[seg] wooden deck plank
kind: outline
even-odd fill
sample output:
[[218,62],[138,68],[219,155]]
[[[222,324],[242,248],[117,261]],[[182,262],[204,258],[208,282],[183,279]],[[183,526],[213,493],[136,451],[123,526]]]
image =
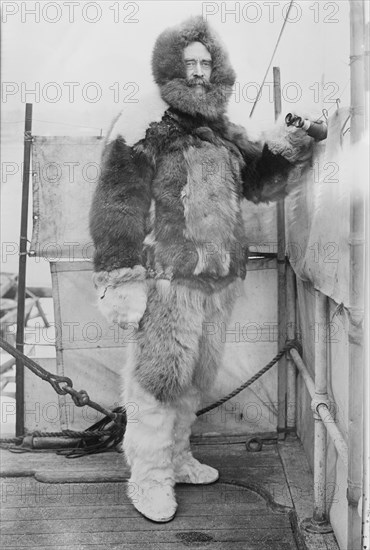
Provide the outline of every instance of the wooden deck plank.
[[[252,480],[271,493],[276,502],[286,506],[292,506],[291,500],[279,454],[275,445],[264,446],[263,451],[256,453],[246,453],[244,442],[238,438],[235,443],[227,437],[227,444],[221,443],[221,438],[216,445],[213,441],[208,446],[204,440],[198,445],[193,445],[194,455],[200,460],[218,469],[223,480],[234,479],[245,481]],[[92,455],[79,459],[68,460],[64,457],[49,453],[27,453],[27,461],[24,454],[13,454],[9,452],[0,450],[3,475],[33,475],[41,481],[46,482],[72,483],[77,481],[85,483],[98,481],[103,482],[128,480],[129,472],[122,454],[116,453],[107,453],[100,455]]]
[[[64,506],[62,505],[50,507],[41,506],[27,507],[20,507],[16,506],[12,508],[6,507],[2,508],[1,517],[2,521],[14,521],[16,518],[23,521],[34,521],[41,517],[46,520],[88,519],[121,518],[136,517],[136,513],[131,504],[123,505],[92,505],[88,506],[84,505],[71,505],[66,502]],[[209,506],[212,505],[212,514],[216,517],[222,515],[222,516],[237,515],[241,516],[246,514],[251,518],[261,515],[261,511],[256,510],[255,503],[233,503],[231,507],[224,504],[197,504],[187,503],[182,501],[181,511],[183,516],[190,517],[209,516]],[[263,514],[265,518],[267,514]]]
[[[269,447],[260,453],[246,453],[244,443],[195,446],[194,453],[199,459],[222,470],[220,482],[207,486],[176,485],[176,493],[179,506],[175,520],[166,524],[152,523],[141,516],[128,501],[122,455],[111,453],[75,460],[68,460],[49,453],[40,460],[30,453],[16,457],[18,471],[15,478],[3,477],[0,481],[2,509],[2,549],[69,550],[119,549],[138,550],[182,550],[186,548],[209,548],[213,550],[297,550],[288,513],[278,513],[256,492],[244,487],[230,484],[233,480],[242,483],[253,483],[265,490],[279,489],[278,501],[285,504],[291,501],[285,496],[289,493],[280,459],[275,447]],[[35,477],[19,477],[26,465],[45,480],[62,481],[68,479],[68,483],[47,483],[38,481]],[[90,480],[82,483],[76,481],[81,479]]]
[[[155,543],[151,542],[145,543],[145,550],[183,550],[187,548],[193,549],[200,548],[207,548],[211,550],[295,550],[297,546],[292,546],[291,542],[287,541],[280,541],[273,539],[267,539],[263,542],[259,541],[248,541],[248,544],[244,541],[237,542],[233,541],[227,541],[223,542],[212,540],[210,542],[198,544],[185,544],[179,541],[168,543]],[[107,543],[89,544],[74,544],[66,546],[56,546],[52,541],[49,545],[43,546],[37,546],[37,550],[107,550],[111,549],[118,550],[143,550],[143,543],[135,543],[131,544],[119,541],[115,543]],[[4,550],[15,548],[18,550],[29,550],[30,546],[5,546]]]
[[[103,522],[99,523],[93,518],[89,518],[85,520],[75,519],[62,520],[58,519],[49,521],[40,517],[36,520],[23,520],[20,518],[14,521],[7,521],[2,523],[1,534],[11,534],[20,530],[26,534],[39,534],[51,532],[65,533],[69,531],[75,533],[86,533],[101,532],[102,529],[107,532],[122,531],[122,526],[117,521],[117,519],[124,520],[125,533],[131,531],[136,532],[138,528],[138,520],[140,520],[140,530],[144,531],[148,530],[152,532],[158,530],[163,530],[161,524],[151,523],[142,521],[140,516],[120,518],[118,517],[105,517]],[[175,523],[171,522],[167,529],[172,530],[182,529],[183,530],[191,530],[199,528],[200,522],[204,522],[209,529],[239,529],[243,528],[247,530],[262,529],[268,524],[269,528],[277,528],[282,525],[289,523],[282,518],[276,515],[266,516],[262,514],[251,516],[246,515],[242,516],[235,516],[234,514],[227,516],[214,516],[210,508],[209,514],[200,518],[196,516],[184,516],[177,514]]]
[[[111,507],[118,507],[129,517],[133,509],[126,496],[127,485],[122,483],[118,484],[67,484],[63,485],[43,484],[27,480],[17,485],[13,481],[6,485],[2,485],[1,498],[4,517],[10,518],[18,509],[20,514],[25,511],[30,516],[39,509],[47,509],[52,514],[52,509],[68,508],[64,513],[69,514],[68,509],[79,507],[81,511],[86,507],[92,510],[103,506],[107,509]],[[239,510],[252,511],[259,514],[261,497],[252,491],[246,492],[243,487],[235,487],[220,482],[211,487],[201,486],[176,486],[177,498],[181,499],[183,512],[190,515],[198,514],[203,515],[207,513],[207,507],[211,506],[214,514],[221,513],[226,516]],[[231,504],[234,511],[230,509]]]

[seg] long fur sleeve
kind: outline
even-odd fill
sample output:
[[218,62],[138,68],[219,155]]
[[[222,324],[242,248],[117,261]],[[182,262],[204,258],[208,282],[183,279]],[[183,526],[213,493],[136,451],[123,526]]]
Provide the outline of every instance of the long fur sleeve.
[[127,145],[121,136],[120,136],[107,146],[103,154],[101,176],[94,196],[90,213],[90,231],[95,246],[94,267],[96,272],[109,272],[142,265],[142,252],[145,235],[145,226],[151,200],[150,185],[154,170],[152,158],[145,152],[144,139],[132,148]]
[[288,178],[290,171],[293,167],[292,164],[281,155],[272,153],[267,144],[264,144],[262,151],[252,156],[244,153],[245,166],[242,170],[243,194],[246,199],[256,203],[273,201],[281,199],[288,194],[287,185]]
[[230,124],[229,131],[229,138],[239,149],[243,156],[244,164],[241,172],[243,188],[243,194],[246,199],[256,203],[275,201],[283,198],[289,193],[292,186],[297,184],[302,168],[308,164],[312,155],[312,140],[302,131],[284,132],[276,133],[264,142],[253,142],[249,140],[243,127]]

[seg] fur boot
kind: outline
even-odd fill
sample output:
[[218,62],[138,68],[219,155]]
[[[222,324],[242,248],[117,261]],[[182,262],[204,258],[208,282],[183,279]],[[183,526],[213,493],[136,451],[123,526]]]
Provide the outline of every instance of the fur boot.
[[198,408],[200,400],[199,390],[192,388],[178,403],[176,408],[177,410],[174,433],[174,448],[173,457],[174,475],[176,483],[205,484],[216,482],[220,475],[216,469],[201,463],[192,456],[189,439],[191,434],[191,426],[196,418],[196,412]]
[[176,415],[174,408],[159,402],[139,385],[135,378],[132,369],[127,373],[124,394],[125,403],[134,403],[137,408],[137,414],[128,420],[126,431],[123,444],[123,448],[127,462],[131,469],[131,475],[128,488],[128,496],[137,510],[145,517],[156,522],[168,522],[174,517],[177,507],[174,491],[175,482],[172,462],[173,450],[173,434]]

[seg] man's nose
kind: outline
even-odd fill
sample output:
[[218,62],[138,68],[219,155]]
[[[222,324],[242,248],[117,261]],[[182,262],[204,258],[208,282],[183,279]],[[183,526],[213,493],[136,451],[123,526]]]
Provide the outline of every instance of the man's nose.
[[196,63],[194,70],[194,76],[204,76],[204,74],[202,66],[200,60],[197,60]]

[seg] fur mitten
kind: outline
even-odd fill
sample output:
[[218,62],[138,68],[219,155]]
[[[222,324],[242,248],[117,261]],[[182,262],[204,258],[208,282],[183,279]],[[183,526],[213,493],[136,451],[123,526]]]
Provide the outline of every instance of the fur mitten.
[[94,274],[94,283],[98,293],[99,301],[98,306],[100,311],[109,323],[117,323],[123,328],[130,324],[138,325],[143,316],[146,309],[147,301],[147,284],[145,280],[145,269],[141,266],[136,266],[132,269],[128,268],[119,269],[108,272],[99,272]]
[[304,130],[291,126],[290,127],[284,126],[278,130],[278,133],[266,140],[269,150],[276,155],[280,155],[293,164],[304,164],[310,161],[312,157],[314,138],[309,137]]

